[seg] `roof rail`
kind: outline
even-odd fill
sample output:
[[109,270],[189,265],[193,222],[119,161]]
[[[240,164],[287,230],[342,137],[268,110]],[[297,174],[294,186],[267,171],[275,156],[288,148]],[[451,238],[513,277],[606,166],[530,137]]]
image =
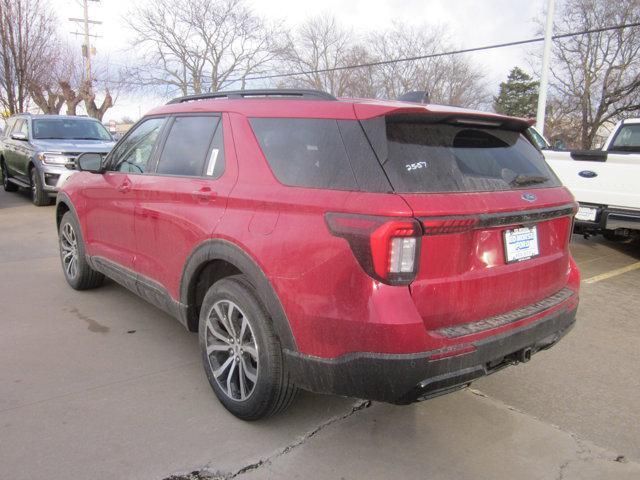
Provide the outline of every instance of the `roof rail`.
[[176,98],[169,101],[167,105],[187,102],[192,101],[221,98],[234,99],[243,99],[255,97],[264,97],[285,98],[304,99],[321,100],[336,101],[337,98],[326,92],[317,90],[297,89],[257,89],[253,90],[246,90],[224,91],[190,95]]

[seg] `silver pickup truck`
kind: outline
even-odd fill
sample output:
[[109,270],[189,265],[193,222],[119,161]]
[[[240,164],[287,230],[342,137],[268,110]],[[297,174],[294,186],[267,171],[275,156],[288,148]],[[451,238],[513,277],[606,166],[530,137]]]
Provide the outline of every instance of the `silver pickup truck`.
[[600,233],[610,239],[618,239],[631,236],[640,236],[640,118],[623,120],[618,123],[600,150],[580,151],[560,151],[551,149],[548,143],[535,131],[530,132],[541,148],[546,160],[565,186],[569,188],[581,206],[576,216],[575,231],[586,235]]

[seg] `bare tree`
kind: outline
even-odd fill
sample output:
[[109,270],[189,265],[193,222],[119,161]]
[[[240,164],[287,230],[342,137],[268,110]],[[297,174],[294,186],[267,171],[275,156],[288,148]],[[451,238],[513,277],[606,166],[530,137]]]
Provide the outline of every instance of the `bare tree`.
[[[458,55],[451,55],[385,64],[380,66],[378,70],[380,96],[393,99],[408,91],[420,90],[427,91],[432,102],[475,108],[486,105],[489,100],[488,90],[482,81],[483,75],[479,69]],[[442,28],[436,27],[413,27],[403,24],[395,23],[390,30],[370,34],[367,43],[370,47],[374,57],[380,60],[394,60],[432,55],[451,49]]]
[[[56,19],[45,0],[0,0],[0,103],[5,110],[12,114],[26,110],[30,94],[30,87],[41,75],[45,75],[47,67],[50,63],[50,53],[57,43],[55,24]],[[38,101],[42,101],[46,108],[54,109],[60,99],[49,95],[53,91],[45,89],[39,91]]]
[[357,45],[354,34],[340,25],[334,16],[324,15],[310,18],[299,27],[294,33],[289,35],[286,48],[282,51],[279,68],[284,74],[294,74],[284,78],[279,82],[279,86],[308,88],[326,91],[337,96],[375,96],[376,88],[370,71],[345,68],[350,65],[363,63],[372,60],[369,53],[363,46]]
[[127,21],[137,38],[136,45],[141,48],[142,56],[150,60],[131,72],[141,85],[163,85],[176,88],[184,94],[221,90],[236,82],[244,87],[247,77],[266,71],[277,50],[277,42],[280,34],[276,29],[269,27],[245,5],[243,0],[152,0],[135,9]]
[[[308,19],[290,38],[288,46],[282,57],[281,69],[290,76],[281,81],[279,85],[307,87],[328,91],[338,96],[377,97],[394,99],[407,91],[416,90],[427,90],[434,102],[474,107],[486,105],[490,98],[483,83],[480,71],[461,57],[455,56],[397,62],[393,60],[428,55],[448,49],[441,29],[411,27],[404,24],[396,24],[387,31],[372,33],[361,39],[339,25],[334,17],[325,15]],[[361,65],[356,68],[348,68],[356,65]]]
[[[556,41],[553,48],[552,79],[551,89],[556,102],[560,104],[565,117],[564,124],[579,125],[580,148],[592,148],[601,127],[640,110],[640,28],[634,27],[575,36]],[[640,0],[567,0],[560,12],[559,19],[556,23],[556,33],[585,30],[640,21]]]

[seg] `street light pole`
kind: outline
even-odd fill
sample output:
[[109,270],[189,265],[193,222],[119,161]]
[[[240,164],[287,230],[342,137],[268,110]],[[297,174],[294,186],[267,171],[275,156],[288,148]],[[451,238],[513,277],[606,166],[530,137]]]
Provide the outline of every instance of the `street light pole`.
[[555,5],[555,0],[547,0],[547,12],[545,32],[541,75],[539,89],[536,123],[537,130],[544,135],[544,129],[548,82],[549,68],[553,31],[553,24]]

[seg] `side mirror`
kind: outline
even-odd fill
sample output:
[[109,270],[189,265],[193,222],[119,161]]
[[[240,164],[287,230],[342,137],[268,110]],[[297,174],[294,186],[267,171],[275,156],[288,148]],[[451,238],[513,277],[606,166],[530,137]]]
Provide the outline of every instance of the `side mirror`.
[[76,160],[76,166],[79,171],[87,171],[93,173],[102,173],[103,171],[102,160],[103,162],[103,154],[99,153],[86,152],[79,155]]
[[11,138],[15,140],[26,141],[28,140],[28,135],[23,132],[16,132],[11,134]]

